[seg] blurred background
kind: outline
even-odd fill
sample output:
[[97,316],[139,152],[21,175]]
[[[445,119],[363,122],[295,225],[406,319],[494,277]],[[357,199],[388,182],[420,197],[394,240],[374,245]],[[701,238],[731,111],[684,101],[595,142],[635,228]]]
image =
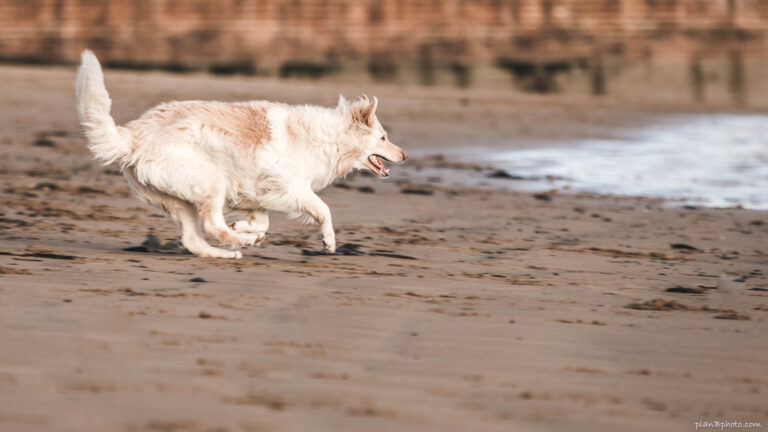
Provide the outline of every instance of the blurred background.
[[[440,431],[695,431],[697,421],[768,422],[768,337],[768,0],[0,0],[0,431],[248,431]],[[273,212],[266,247],[246,250],[243,260],[212,260],[176,254],[180,229],[160,211],[134,199],[117,164],[103,166],[89,151],[75,111],[75,70],[83,48],[93,49],[103,63],[115,121],[123,125],[160,103],[175,100],[268,101],[333,106],[339,97],[378,96],[377,114],[392,140],[411,155],[384,180],[353,174],[321,192],[332,212],[339,246],[351,241],[361,256],[314,256],[322,247],[318,231]]]
[[156,69],[179,72],[207,71],[213,74],[237,74],[361,82],[377,82],[494,89],[501,91],[577,95],[607,95],[623,99],[654,102],[724,104],[741,107],[768,107],[768,0],[275,0],[3,0],[0,4],[0,61],[9,63],[70,64],[77,62],[81,48],[91,47],[109,68]]

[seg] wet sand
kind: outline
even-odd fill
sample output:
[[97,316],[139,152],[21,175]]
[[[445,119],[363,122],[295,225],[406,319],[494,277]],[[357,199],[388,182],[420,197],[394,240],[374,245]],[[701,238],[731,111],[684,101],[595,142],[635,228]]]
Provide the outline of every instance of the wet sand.
[[[700,420],[768,422],[765,324],[768,314],[768,213],[736,209],[670,208],[659,200],[562,193],[530,194],[493,187],[512,180],[488,179],[489,187],[457,186],[455,178],[492,174],[487,168],[427,157],[445,147],[518,138],[521,146],[569,136],[593,137],[621,133],[621,127],[639,125],[668,110],[692,109],[637,106],[619,109],[613,100],[584,106],[584,101],[511,96],[453,90],[374,87],[366,90],[382,99],[381,116],[396,143],[423,156],[396,168],[386,182],[358,174],[321,193],[332,210],[339,244],[351,243],[358,255],[316,256],[321,247],[318,230],[275,215],[264,247],[245,249],[243,260],[202,259],[183,254],[130,251],[152,233],[164,242],[179,237],[178,228],[156,210],[134,200],[117,169],[91,161],[72,111],[73,70],[0,67],[4,90],[0,95],[0,328],[0,430],[17,431],[310,431],[461,431],[472,430],[603,431],[692,430]],[[253,98],[331,104],[340,91],[351,97],[358,89],[310,83],[107,71],[117,120],[127,121],[155,103],[168,99],[213,98],[232,100]]]

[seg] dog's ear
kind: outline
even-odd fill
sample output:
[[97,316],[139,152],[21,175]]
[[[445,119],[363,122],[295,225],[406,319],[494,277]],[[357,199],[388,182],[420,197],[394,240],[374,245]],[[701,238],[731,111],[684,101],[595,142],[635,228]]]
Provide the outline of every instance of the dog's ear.
[[375,113],[377,108],[378,102],[377,98],[375,96],[371,102],[366,95],[362,95],[360,99],[355,104],[352,113],[353,119],[356,121],[371,127],[374,125]]
[[348,105],[348,101],[346,100],[342,94],[339,94],[338,102],[337,103],[337,107],[342,108],[347,106]]
[[374,96],[370,106],[370,116],[373,117],[375,116],[377,107],[378,105],[378,99]]

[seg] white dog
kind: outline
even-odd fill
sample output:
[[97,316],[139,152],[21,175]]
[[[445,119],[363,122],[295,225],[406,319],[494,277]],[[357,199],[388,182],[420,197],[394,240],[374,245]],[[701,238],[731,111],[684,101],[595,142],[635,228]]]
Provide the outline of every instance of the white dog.
[[[182,244],[192,253],[205,257],[242,258],[242,252],[213,247],[205,241],[203,230],[223,244],[235,247],[260,244],[269,226],[267,210],[281,211],[320,224],[325,250],[335,252],[335,236],[329,208],[315,193],[355,169],[367,169],[380,177],[388,177],[389,171],[381,161],[403,162],[408,153],[389,141],[386,133],[376,116],[377,99],[369,100],[366,95],[351,103],[340,96],[337,107],[296,106],[260,101],[233,103],[194,101],[165,103],[151,109],[138,119],[117,127],[110,113],[111,101],[105,87],[101,66],[92,52],[85,50],[76,80],[77,111],[91,150],[95,157],[108,163],[118,161],[134,195],[162,209],[182,227]],[[223,213],[225,209],[246,211],[249,217],[227,226]]]

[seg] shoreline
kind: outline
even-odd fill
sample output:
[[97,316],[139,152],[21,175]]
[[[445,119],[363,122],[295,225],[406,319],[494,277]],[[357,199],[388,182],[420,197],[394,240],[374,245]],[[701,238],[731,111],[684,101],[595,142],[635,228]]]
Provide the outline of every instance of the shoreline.
[[719,210],[747,210],[765,213],[768,209],[739,203],[726,206],[707,203],[707,198],[696,197],[625,194],[594,191],[579,185],[578,181],[571,178],[548,175],[519,175],[520,171],[505,168],[503,164],[497,164],[472,161],[449,162],[443,153],[438,152],[430,155],[413,157],[409,162],[416,167],[409,170],[405,178],[394,179],[399,184],[415,182],[427,186],[440,185],[448,179],[447,187],[494,191],[504,191],[518,193],[591,197],[610,199],[645,200],[652,201],[665,208],[682,210],[689,209],[696,210],[700,208]]

